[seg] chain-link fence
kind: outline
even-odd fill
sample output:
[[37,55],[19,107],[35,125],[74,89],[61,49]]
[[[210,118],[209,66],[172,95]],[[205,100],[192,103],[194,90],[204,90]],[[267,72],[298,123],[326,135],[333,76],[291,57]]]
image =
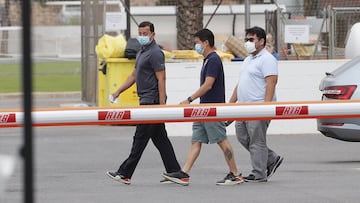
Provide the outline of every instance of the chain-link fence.
[[[265,18],[252,12],[250,18],[254,25],[263,25],[274,37],[276,45],[283,59],[302,58],[318,58],[322,56],[329,58],[337,58],[342,56],[348,31],[354,23],[360,21],[359,16],[360,1],[354,0],[343,1],[339,0],[249,0],[251,6],[272,4],[283,5],[278,9],[269,8],[266,12]],[[81,50],[80,40],[81,24],[81,1],[61,0],[45,0],[33,2],[33,9],[34,55],[55,57],[80,56]],[[204,0],[204,6],[210,9],[204,9],[204,25],[208,21],[215,6],[221,3],[221,8],[228,8],[228,13],[221,12],[221,9],[215,14],[209,26],[217,34],[220,41],[222,41],[231,35],[243,36],[244,24],[244,10],[236,11],[238,5],[244,5],[245,0]],[[20,51],[19,39],[21,31],[20,13],[21,15],[20,5],[21,1],[0,0],[0,55],[7,56],[19,55]],[[154,6],[176,6],[179,0],[130,0],[130,7],[139,7],[145,11],[135,17],[139,21],[150,18],[154,19],[163,18],[170,22],[175,22],[175,13],[168,12],[164,14],[151,12],[146,13],[146,8],[154,8]],[[308,43],[285,43],[285,27],[289,25],[308,25],[310,31]],[[122,0],[107,0],[96,7],[98,25],[102,26],[103,3],[108,3],[107,9],[118,7]],[[174,25],[169,25],[168,34],[159,32],[159,38],[165,39],[171,48],[176,48],[176,39],[168,37],[177,29]],[[136,26],[132,23],[130,30],[136,33]],[[100,34],[104,33],[103,26],[99,30]],[[217,25],[226,26],[219,30]],[[265,23],[258,24],[259,19]]]
[[[81,53],[81,33],[81,22],[86,25],[89,18],[85,18],[81,19],[82,1],[78,0],[40,0],[32,3],[33,14],[32,18],[34,47],[33,52],[34,56],[51,57],[80,57]],[[130,0],[130,7],[134,9],[135,20],[140,21],[148,19],[171,22],[173,23],[164,25],[171,28],[166,31],[161,31],[157,32],[159,39],[163,39],[163,44],[172,49],[177,49],[176,34],[176,12],[171,12],[173,8],[165,6],[176,6],[179,0]],[[20,16],[21,12],[21,1],[4,0],[0,0],[0,20],[1,24],[0,31],[0,56],[16,56],[20,54],[21,45],[19,39],[21,35],[21,20]],[[208,26],[216,32],[220,32],[219,37],[220,42],[224,35],[238,34],[243,31],[242,19],[243,15],[236,6],[244,4],[244,0],[205,0],[204,5],[209,8],[205,9],[204,25],[209,22],[216,5],[220,4],[228,10],[236,10],[225,13],[214,14],[213,23]],[[85,2],[93,7],[87,9],[93,9],[97,16],[96,20],[98,27],[99,35],[105,33],[103,22],[103,14],[105,10],[109,11],[122,7],[124,0],[106,0],[104,1],[93,1]],[[216,31],[217,25],[215,25],[224,21],[227,22],[225,30],[224,29]],[[136,34],[136,25],[132,18],[129,31]],[[251,4],[264,3],[272,3],[266,0],[261,1],[250,0]],[[164,12],[156,12],[155,6],[160,6]],[[230,5],[234,5],[234,7],[225,7]],[[163,25],[160,22],[158,28]],[[228,31],[229,34],[223,33]],[[234,25],[231,25],[232,20]]]
[[351,28],[356,22],[360,22],[360,1],[352,0],[347,1],[325,0],[319,1],[306,1],[301,5],[287,5],[286,10],[280,9],[266,12],[266,30],[277,38],[276,45],[283,59],[325,59],[344,58],[344,51],[348,34]]

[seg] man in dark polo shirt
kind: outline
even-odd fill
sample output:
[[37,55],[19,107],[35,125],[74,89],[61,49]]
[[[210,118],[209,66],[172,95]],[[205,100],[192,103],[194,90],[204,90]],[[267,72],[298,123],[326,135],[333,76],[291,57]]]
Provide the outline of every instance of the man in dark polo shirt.
[[[130,87],[136,82],[138,95],[140,99],[140,105],[166,104],[166,83],[165,62],[164,55],[159,46],[154,39],[155,34],[154,30],[154,26],[151,22],[145,21],[138,26],[138,32],[139,36],[137,38],[142,47],[142,49],[137,53],[134,71],[118,89],[112,96],[115,99],[124,91]],[[172,144],[168,138],[164,123],[158,124],[138,124],[133,139],[132,148],[129,156],[120,166],[116,172],[107,172],[108,177],[128,185],[137,165],[150,138],[159,151],[164,165],[167,172],[172,172],[179,171],[180,167],[175,155]]]

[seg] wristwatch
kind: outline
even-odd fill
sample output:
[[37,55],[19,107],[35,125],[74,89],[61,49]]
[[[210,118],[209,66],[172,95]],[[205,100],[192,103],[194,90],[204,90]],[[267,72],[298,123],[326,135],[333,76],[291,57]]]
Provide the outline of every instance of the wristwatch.
[[192,99],[190,95],[187,99],[190,103],[194,100]]

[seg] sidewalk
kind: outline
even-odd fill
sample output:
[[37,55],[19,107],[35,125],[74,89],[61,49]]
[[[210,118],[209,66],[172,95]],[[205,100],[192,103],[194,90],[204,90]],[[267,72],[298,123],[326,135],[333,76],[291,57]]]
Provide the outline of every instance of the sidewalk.
[[[33,97],[36,98],[81,98],[81,92],[33,92]],[[22,92],[20,93],[0,93],[0,99],[11,98],[18,98],[22,97],[23,93]]]
[[[44,92],[33,92],[33,106],[36,108],[44,108],[67,107],[72,106],[86,105],[86,103],[81,100],[81,92],[56,92],[52,93]],[[22,93],[0,93],[0,109],[17,109],[22,108]]]

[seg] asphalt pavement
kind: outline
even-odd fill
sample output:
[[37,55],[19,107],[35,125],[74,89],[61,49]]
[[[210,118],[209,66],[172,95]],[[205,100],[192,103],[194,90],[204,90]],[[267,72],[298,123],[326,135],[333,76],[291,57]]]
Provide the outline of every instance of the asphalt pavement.
[[[71,106],[81,105],[86,103],[81,100],[81,92],[58,92],[54,93],[50,92],[49,93],[43,92],[39,93],[33,93],[32,95],[33,107],[36,108],[48,108],[52,107]],[[0,109],[21,109],[23,106],[23,100],[22,93],[1,93],[0,96]]]
[[[42,203],[85,203],[154,202],[158,203],[209,202],[277,202],[299,202],[330,203],[359,202],[360,196],[360,150],[359,143],[350,143],[327,138],[318,134],[268,135],[268,144],[271,148],[284,157],[284,162],[267,183],[245,183],[233,186],[216,186],[215,182],[223,178],[228,171],[222,153],[217,145],[204,145],[201,153],[190,174],[190,186],[183,186],[172,184],[160,184],[164,170],[159,153],[150,141],[129,185],[122,184],[111,179],[106,176],[106,171],[114,171],[127,156],[130,150],[134,130],[134,126],[76,126],[72,127],[42,127],[34,128],[35,192],[35,202]],[[0,199],[0,203],[16,203],[23,202],[23,161],[18,155],[19,150],[23,143],[22,132],[21,128],[0,129],[0,153],[17,157],[17,162],[14,173],[7,182],[5,192]],[[243,149],[234,136],[228,136],[234,148],[236,162],[239,169],[245,176],[251,171],[248,152]],[[185,161],[190,144],[190,136],[170,137],[181,166]],[[57,102],[75,103],[79,102],[79,97],[60,99],[56,102],[47,101],[48,97],[44,99],[37,99],[35,103],[40,107],[46,107],[59,106]],[[1,98],[0,108],[8,107],[12,109],[18,99]]]
[[[215,182],[223,178],[228,171],[222,154],[217,145],[204,145],[201,153],[190,174],[190,186],[182,186],[174,184],[160,184],[164,170],[159,154],[154,145],[150,142],[132,178],[132,185],[125,185],[106,177],[106,171],[114,171],[127,156],[130,150],[134,130],[134,126],[82,126],[80,127],[40,127],[34,129],[36,202],[43,203],[57,203],[70,202],[74,203],[151,202],[161,203],[170,202],[275,202],[307,202],[326,203],[359,202],[360,174],[360,149],[358,143],[350,143],[329,139],[319,134],[299,135],[269,135],[268,140],[269,146],[284,157],[284,161],[275,174],[267,183],[245,183],[234,186],[216,186]],[[0,129],[0,154],[13,155],[18,157],[16,168],[14,173],[8,182],[5,193],[0,202],[7,203],[13,203],[22,202],[23,181],[22,168],[22,160],[17,155],[23,142],[21,129]],[[250,171],[249,154],[241,147],[234,136],[228,136],[234,148],[237,167],[246,176]],[[190,142],[190,137],[170,137],[181,166],[185,161]]]

